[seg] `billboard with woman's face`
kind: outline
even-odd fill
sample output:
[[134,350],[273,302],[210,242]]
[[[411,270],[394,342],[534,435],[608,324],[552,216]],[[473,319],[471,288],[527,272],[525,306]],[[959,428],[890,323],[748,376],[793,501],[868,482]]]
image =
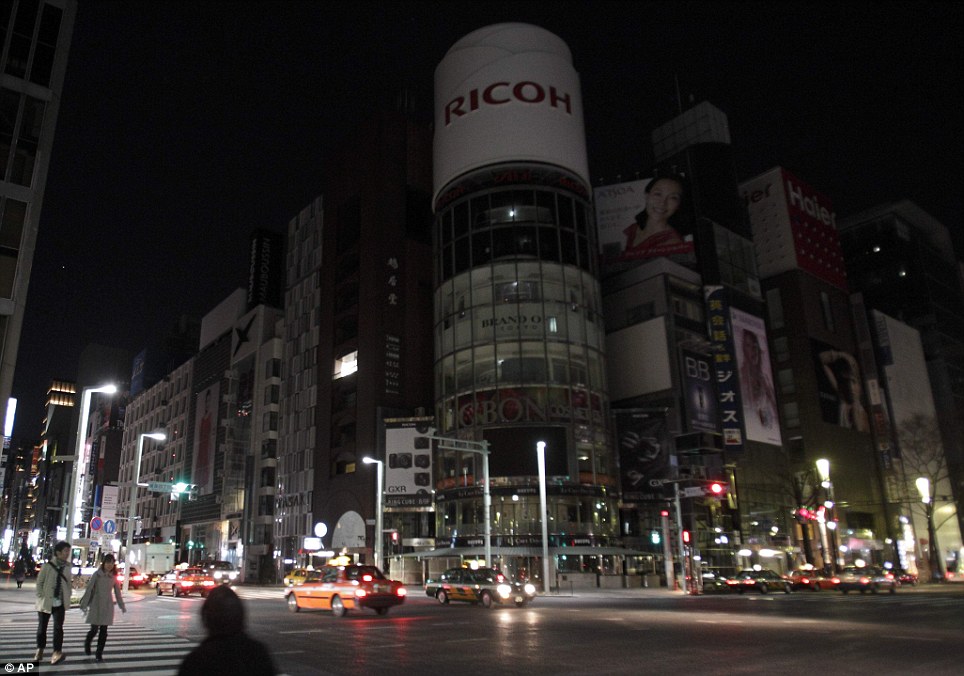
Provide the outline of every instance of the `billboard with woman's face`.
[[781,446],[782,440],[765,328],[763,319],[735,309],[731,309],[731,319],[735,353],[738,367],[746,435],[747,439]]
[[694,243],[684,214],[685,188],[681,178],[665,176],[616,184],[595,188],[594,195],[599,243],[604,262],[609,263],[633,261],[666,256],[691,255],[694,251]]

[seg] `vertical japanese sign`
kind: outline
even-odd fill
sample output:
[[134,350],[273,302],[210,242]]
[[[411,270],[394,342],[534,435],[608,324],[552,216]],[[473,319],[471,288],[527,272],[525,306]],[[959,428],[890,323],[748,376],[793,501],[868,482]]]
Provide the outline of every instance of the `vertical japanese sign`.
[[704,295],[707,313],[708,332],[713,352],[714,369],[716,374],[717,392],[720,423],[725,448],[728,453],[741,452],[744,444],[741,416],[742,406],[735,360],[733,339],[724,287],[720,286],[705,286]]
[[[401,390],[400,381],[401,341],[399,336],[386,333],[385,340],[384,365],[385,393],[399,395]],[[386,309],[391,317],[397,312],[400,300],[398,290],[400,282],[400,266],[397,257],[392,256],[387,259],[386,292]]]

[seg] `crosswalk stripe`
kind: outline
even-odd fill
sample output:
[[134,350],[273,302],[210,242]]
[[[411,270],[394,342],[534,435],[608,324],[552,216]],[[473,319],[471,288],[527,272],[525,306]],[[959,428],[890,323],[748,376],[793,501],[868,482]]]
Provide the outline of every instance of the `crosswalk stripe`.
[[[49,662],[52,652],[53,626],[48,627],[48,641],[43,667],[46,673],[69,674],[102,673],[148,673],[158,676],[175,676],[183,659],[199,642],[161,633],[146,627],[124,623],[122,619],[109,628],[104,663],[96,663],[92,657],[84,655],[82,646],[89,627],[78,614],[67,614],[64,627],[64,652],[67,657],[65,661],[55,666],[50,666]],[[36,621],[29,621],[3,625],[3,640],[0,649],[0,665],[16,665],[28,663],[36,649]]]

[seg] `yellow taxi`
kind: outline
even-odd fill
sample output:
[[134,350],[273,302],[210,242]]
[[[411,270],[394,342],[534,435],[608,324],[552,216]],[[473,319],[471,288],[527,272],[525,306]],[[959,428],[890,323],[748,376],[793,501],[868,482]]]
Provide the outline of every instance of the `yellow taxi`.
[[305,582],[309,575],[313,571],[307,568],[293,568],[283,579],[284,584],[286,587],[290,587]]
[[335,617],[343,617],[349,610],[367,608],[372,609],[379,615],[385,615],[391,607],[401,605],[405,602],[407,591],[401,582],[387,578],[376,566],[344,564],[326,566],[313,572],[305,581],[290,588],[286,593],[287,607],[292,612],[298,612],[303,609],[330,610]]

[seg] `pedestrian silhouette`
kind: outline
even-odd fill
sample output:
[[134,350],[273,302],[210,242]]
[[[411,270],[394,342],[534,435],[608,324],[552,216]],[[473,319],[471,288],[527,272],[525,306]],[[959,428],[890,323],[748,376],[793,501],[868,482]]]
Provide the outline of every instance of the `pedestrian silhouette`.
[[201,608],[201,619],[208,636],[185,657],[178,672],[179,676],[236,676],[241,673],[247,676],[274,676],[276,672],[271,656],[264,644],[248,635],[245,629],[245,613],[241,600],[229,586],[220,586],[211,591]]

